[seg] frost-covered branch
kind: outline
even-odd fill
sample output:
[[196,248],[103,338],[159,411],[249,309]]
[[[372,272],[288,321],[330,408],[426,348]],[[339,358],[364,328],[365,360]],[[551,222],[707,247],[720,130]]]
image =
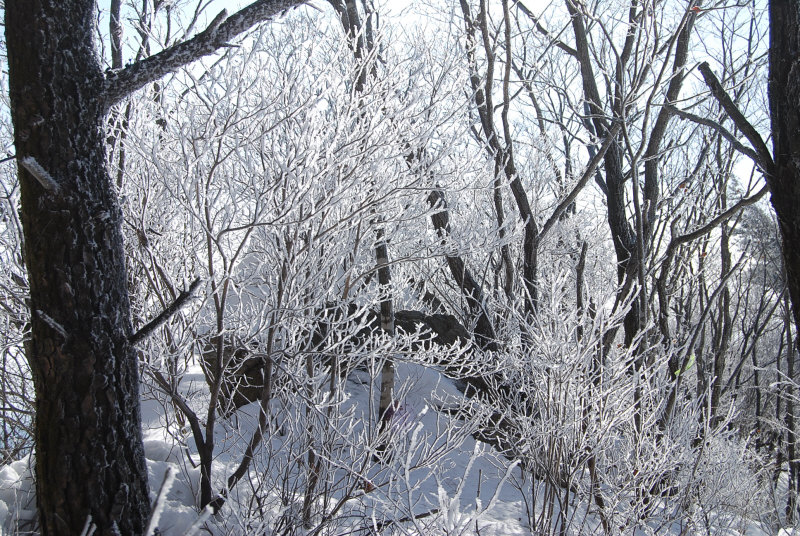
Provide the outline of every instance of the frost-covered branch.
[[122,69],[107,71],[105,83],[105,109],[109,108],[136,90],[153,81],[202,57],[213,53],[218,49],[226,45],[228,41],[257,24],[280,14],[293,7],[303,4],[306,0],[259,0],[240,10],[228,17],[225,10],[219,13],[204,31],[188,40],[168,48],[154,55],[134,63]]
[[533,22],[538,32],[548,39],[554,45],[571,56],[578,58],[578,52],[558,38],[553,36],[541,23],[538,17],[521,2],[515,2],[514,6],[520,10],[524,14]]
[[736,137],[736,136],[719,123],[711,119],[702,117],[669,105],[664,106],[676,115],[684,119],[691,121],[700,125],[712,128],[725,138],[739,152],[747,156],[756,163],[760,162],[758,154],[753,150],[743,145]]
[[616,140],[616,136],[621,129],[621,124],[617,124],[607,136],[601,147],[592,158],[583,173],[577,184],[568,195],[556,208],[543,227],[538,238],[540,242],[559,220],[564,212],[575,200],[580,192],[586,185],[590,179],[594,174],[612,143]]
[[28,156],[19,159],[20,164],[38,181],[45,190],[52,192],[57,193],[59,189],[59,185],[55,180],[38,162],[35,158]]
[[134,334],[130,338],[131,345],[135,345],[145,339],[170,318],[174,314],[178,311],[193,294],[199,285],[201,279],[197,278],[190,284],[188,289],[181,292],[174,302],[171,304],[155,318],[149,322]]
[[172,466],[168,466],[163,479],[162,484],[158,492],[148,524],[148,525],[145,531],[145,536],[152,536],[158,529],[158,522],[166,504],[167,495],[170,490],[171,489],[175,479],[175,470]]
[[756,160],[769,177],[774,167],[774,163],[770,152],[763,140],[751,123],[747,120],[725,90],[711,69],[707,62],[703,62],[698,67],[704,79],[712,94],[732,120],[736,126],[745,136],[755,149],[758,156]]
[[672,250],[683,244],[694,240],[709,233],[720,224],[735,215],[741,210],[746,207],[754,204],[762,198],[768,191],[768,187],[765,186],[755,194],[751,196],[743,198],[734,205],[705,224],[691,232],[678,236],[672,239],[668,247],[668,251]]

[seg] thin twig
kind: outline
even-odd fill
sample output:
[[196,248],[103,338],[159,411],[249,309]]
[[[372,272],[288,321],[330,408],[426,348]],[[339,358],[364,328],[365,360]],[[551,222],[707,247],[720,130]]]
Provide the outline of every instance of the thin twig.
[[703,126],[712,128],[729,141],[736,150],[747,156],[760,166],[761,164],[758,154],[752,149],[745,146],[738,140],[734,134],[729,131],[719,123],[711,119],[702,117],[679,109],[670,105],[664,105],[668,110],[678,116]]
[[439,509],[432,509],[432,510],[416,515],[406,517],[399,519],[392,519],[383,521],[376,523],[376,528],[379,532],[385,528],[394,525],[418,520],[426,518],[439,513]]

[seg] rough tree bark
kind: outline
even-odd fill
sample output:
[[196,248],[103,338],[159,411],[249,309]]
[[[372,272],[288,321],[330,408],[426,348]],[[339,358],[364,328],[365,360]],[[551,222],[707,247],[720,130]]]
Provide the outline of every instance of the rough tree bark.
[[36,388],[36,460],[37,492],[42,534],[78,534],[90,514],[102,534],[110,534],[115,523],[123,534],[142,534],[150,509],[140,422],[137,362],[128,338],[132,331],[121,230],[122,214],[106,166],[102,100],[97,95],[105,82],[93,45],[94,3],[86,0],[34,1],[6,1],[6,30],[10,76],[10,93],[22,199],[21,215],[25,234],[25,258],[31,293],[32,327],[27,352]]
[[5,20],[11,110],[18,161],[26,261],[31,295],[31,335],[26,349],[36,389],[36,472],[39,515],[42,535],[80,534],[89,514],[99,534],[142,534],[150,512],[147,476],[141,436],[137,361],[134,346],[121,226],[122,214],[107,166],[104,116],[111,106],[140,87],[185,64],[212,52],[242,31],[301,2],[282,0],[256,2],[229,17],[222,11],[209,28],[190,40],[121,69],[103,72],[93,43],[97,8],[95,0],[5,0]]
[[767,178],[771,193],[771,201],[776,213],[781,233],[788,288],[792,303],[794,323],[800,334],[800,212],[796,209],[800,199],[800,4],[795,0],[771,0],[769,5],[770,17],[769,83],[768,87],[773,145],[773,167]]
[[[771,201],[777,216],[781,235],[787,287],[791,300],[796,334],[800,332],[800,212],[796,209],[800,199],[800,4],[795,0],[771,0],[769,5],[770,19],[769,82],[768,86],[773,146],[773,168],[767,172],[767,181],[771,191]],[[788,399],[786,423],[788,430],[788,443],[790,466],[790,498],[787,504],[787,517],[792,521],[798,514],[797,494],[800,489],[800,463],[796,460],[795,450],[797,441],[794,405]],[[787,356],[789,380],[794,380],[794,363],[797,356],[797,345],[789,344],[790,351]]]

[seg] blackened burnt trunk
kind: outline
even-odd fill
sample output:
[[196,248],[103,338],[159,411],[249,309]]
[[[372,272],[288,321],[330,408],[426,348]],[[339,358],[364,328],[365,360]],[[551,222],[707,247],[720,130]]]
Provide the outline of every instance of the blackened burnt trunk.
[[31,292],[31,335],[27,351],[36,389],[36,470],[38,502],[42,535],[79,534],[90,514],[98,534],[142,534],[150,511],[140,424],[137,360],[130,341],[131,323],[121,229],[122,215],[105,162],[103,75],[93,44],[96,4],[94,0],[6,0],[5,9],[11,108],[19,170],[26,264]]

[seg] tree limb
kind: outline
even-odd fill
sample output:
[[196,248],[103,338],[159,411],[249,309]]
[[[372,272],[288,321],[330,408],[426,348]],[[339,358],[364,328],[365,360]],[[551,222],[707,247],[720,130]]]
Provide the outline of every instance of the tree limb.
[[117,69],[122,68],[122,35],[123,33],[120,14],[121,8],[121,0],[111,0],[109,19],[109,31],[111,42],[112,68]]
[[188,289],[181,292],[174,302],[165,309],[156,317],[144,326],[129,338],[130,343],[134,346],[152,334],[152,332],[162,325],[173,315],[179,310],[192,295],[199,285],[201,279],[197,278],[190,284]]
[[770,152],[761,137],[753,126],[747,120],[727,93],[710,68],[708,62],[703,62],[698,67],[704,79],[712,94],[732,120],[738,129],[744,134],[755,150],[758,157],[756,161],[762,169],[768,176],[772,174],[774,167],[774,163]]
[[598,151],[592,158],[577,184],[568,195],[556,208],[544,225],[537,240],[541,241],[544,237],[556,223],[566,208],[575,200],[579,193],[586,185],[596,170],[611,144],[615,141],[618,133],[621,128],[621,124],[617,124],[612,129]]
[[669,105],[664,105],[668,110],[679,117],[713,129],[725,138],[736,150],[752,159],[757,165],[761,166],[761,162],[758,154],[752,149],[745,146],[739,141],[734,134],[729,131],[719,123],[711,119],[702,117],[679,109]]
[[721,223],[734,215],[742,209],[755,203],[763,197],[769,189],[768,186],[765,186],[754,195],[742,199],[727,210],[721,213],[706,224],[691,232],[679,236],[673,239],[668,246],[668,250],[676,248],[680,245],[694,240],[708,233]]
[[221,11],[206,29],[188,40],[170,47],[156,54],[136,62],[122,69],[106,71],[104,94],[106,110],[135,91],[147,84],[156,80],[167,74],[204,56],[211,54],[235,37],[255,25],[282,13],[291,8],[303,4],[307,0],[258,0],[228,17],[225,10]]
[[533,22],[538,32],[540,33],[552,42],[556,46],[568,54],[574,57],[578,58],[578,52],[573,48],[562,41],[552,36],[548,30],[542,26],[538,18],[535,14],[528,9],[522,2],[516,0],[515,4],[517,8]]
[[[674,258],[680,246],[697,239],[712,231],[715,227],[733,216],[746,207],[755,203],[763,197],[769,190],[768,185],[764,187],[752,196],[741,199],[737,203],[708,222],[695,230],[672,238],[667,247],[664,259],[661,265],[660,273],[656,281],[656,289],[659,299],[659,328],[664,341],[668,341],[672,338],[669,333],[669,296],[667,286],[667,280],[671,271]],[[677,357],[670,359],[670,375],[676,370],[680,370]]]

